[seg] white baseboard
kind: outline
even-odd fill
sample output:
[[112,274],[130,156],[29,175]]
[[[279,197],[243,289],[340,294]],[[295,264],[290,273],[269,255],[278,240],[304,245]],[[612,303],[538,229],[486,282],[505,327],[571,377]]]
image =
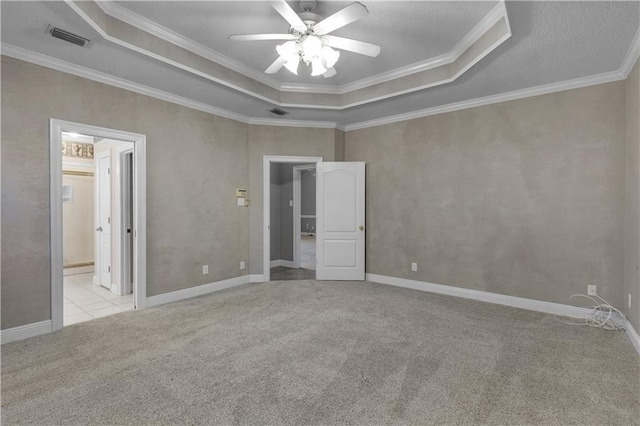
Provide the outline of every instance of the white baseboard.
[[295,268],[295,265],[293,261],[292,261],[280,259],[276,260],[272,260],[270,263],[270,268],[281,266],[291,268]]
[[265,274],[250,274],[249,277],[249,282],[252,283],[256,283],[265,282],[264,275]]
[[65,276],[75,275],[79,274],[92,273],[94,272],[94,267],[95,266],[91,265],[89,266],[65,268],[64,267],[63,274]]
[[3,330],[0,333],[0,338],[1,344],[9,343],[41,335],[50,333],[53,331],[52,326],[52,320],[46,320],[40,322],[34,323]]
[[629,321],[626,322],[625,330],[628,337],[638,353],[640,356],[640,336]]
[[250,275],[245,275],[233,278],[180,290],[149,297],[147,299],[147,308],[153,307],[168,303],[174,302],[199,296],[249,283],[250,279]]
[[578,318],[585,318],[591,310],[574,306],[542,301],[475,290],[451,286],[436,284],[414,280],[371,274],[365,274],[368,281],[429,292],[453,296],[524,309],[564,316]]

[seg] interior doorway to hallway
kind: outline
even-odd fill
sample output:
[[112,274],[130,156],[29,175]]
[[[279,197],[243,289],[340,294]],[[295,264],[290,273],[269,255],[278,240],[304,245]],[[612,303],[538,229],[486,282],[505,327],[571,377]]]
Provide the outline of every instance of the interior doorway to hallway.
[[[299,190],[300,182],[296,182],[296,178],[301,179],[298,175],[306,167],[311,170],[318,162],[322,161],[322,157],[264,156],[263,177],[264,186],[263,195],[264,230],[263,239],[263,272],[265,281],[278,280],[315,279],[315,234],[311,229],[312,225],[315,230],[315,224],[309,225],[308,245],[314,244],[313,249],[307,251],[313,253],[313,259],[307,261],[303,267],[300,263],[302,225],[300,215],[301,207]],[[315,199],[315,187],[313,196]]]
[[[311,174],[315,169],[315,164],[305,165],[298,163],[280,163],[272,162],[270,166],[270,274],[272,280],[284,280],[315,279],[315,177]],[[304,219],[300,216],[303,212]]]
[[144,180],[145,172],[145,139],[143,135],[51,119],[51,181],[52,285],[52,321],[54,330],[73,324],[137,308],[142,309],[146,304],[146,273],[144,265],[146,259],[145,228],[146,201]]

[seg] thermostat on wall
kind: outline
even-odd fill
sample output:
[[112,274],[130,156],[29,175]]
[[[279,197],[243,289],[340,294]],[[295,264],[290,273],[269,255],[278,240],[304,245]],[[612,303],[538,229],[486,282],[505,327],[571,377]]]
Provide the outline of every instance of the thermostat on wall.
[[245,189],[236,189],[236,193],[237,203],[238,206],[249,206],[249,201],[247,197],[247,190]]

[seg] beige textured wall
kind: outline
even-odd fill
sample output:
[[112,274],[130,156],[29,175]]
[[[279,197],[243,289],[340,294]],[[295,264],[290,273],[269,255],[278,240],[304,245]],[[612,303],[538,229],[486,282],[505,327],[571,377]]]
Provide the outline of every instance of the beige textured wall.
[[[444,114],[346,133],[346,160],[367,162],[367,272],[568,304],[570,294],[586,292],[587,284],[597,284],[599,292],[617,306],[621,306],[623,281],[623,226],[625,143],[625,81],[606,84]],[[418,262],[418,272],[410,272],[411,261]]]
[[[640,276],[639,272],[640,260],[640,169],[639,165],[640,155],[640,109],[639,105],[640,89],[640,62],[637,61],[626,81],[627,154],[626,159],[627,163],[625,211],[625,265],[624,272],[625,290],[623,295],[625,312],[636,331],[640,331]],[[628,293],[632,298],[632,305],[629,309],[627,300]]]
[[[2,56],[2,71],[2,325],[3,329],[50,319],[49,186],[49,118],[55,118],[146,134],[147,140],[147,292],[149,296],[238,276],[247,272],[239,270],[239,261],[248,259],[248,209],[236,206],[235,189],[248,187],[247,125]],[[209,264],[209,275],[203,276],[200,269],[203,264]]]
[[249,210],[249,223],[250,235],[249,239],[250,255],[249,266],[251,274],[263,274],[263,156],[268,155],[299,156],[320,156],[325,161],[334,161],[335,155],[335,129],[316,129],[272,126],[250,125],[249,130],[249,196],[251,203]]
[[337,129],[335,131],[335,161],[345,161],[345,132]]
[[[73,198],[71,202],[63,202],[63,265],[69,265],[90,262],[94,262],[94,176],[86,176],[68,175],[63,173],[63,185],[71,185],[73,189]],[[67,165],[63,164],[63,171],[76,171],[94,173],[93,164],[87,167]]]

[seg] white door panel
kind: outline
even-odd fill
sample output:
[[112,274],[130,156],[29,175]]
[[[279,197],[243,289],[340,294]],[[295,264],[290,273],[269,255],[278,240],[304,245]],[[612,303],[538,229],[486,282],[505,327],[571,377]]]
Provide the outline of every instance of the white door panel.
[[324,267],[357,267],[357,241],[333,240],[324,240]]
[[316,221],[317,232],[316,236],[317,258],[317,279],[324,280],[365,280],[365,163],[361,162],[318,163],[317,170]]
[[96,169],[97,209],[96,228],[98,245],[97,243],[98,252],[96,256],[98,263],[98,269],[97,276],[99,284],[111,290],[111,158],[109,150],[98,153],[96,160]]

